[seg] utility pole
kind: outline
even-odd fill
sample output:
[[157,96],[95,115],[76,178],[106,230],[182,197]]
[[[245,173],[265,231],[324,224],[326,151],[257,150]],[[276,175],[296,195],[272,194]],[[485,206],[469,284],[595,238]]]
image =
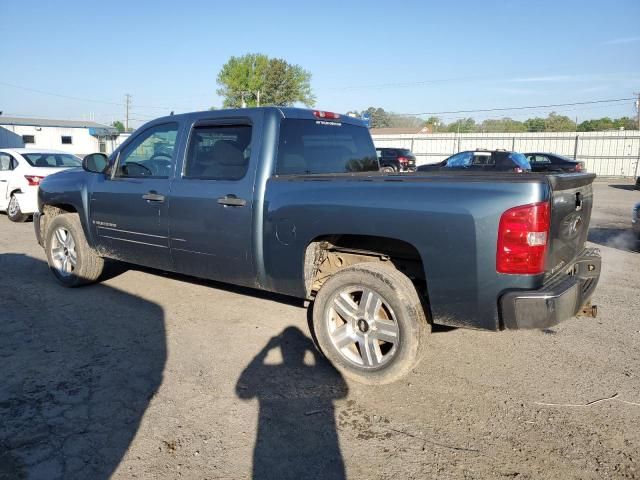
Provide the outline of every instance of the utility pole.
[[640,92],[636,93],[635,94],[637,98],[635,103],[637,114],[636,121],[637,119],[637,129],[640,130]]
[[129,94],[125,94],[125,132],[129,132],[129,115],[131,99],[131,95]]

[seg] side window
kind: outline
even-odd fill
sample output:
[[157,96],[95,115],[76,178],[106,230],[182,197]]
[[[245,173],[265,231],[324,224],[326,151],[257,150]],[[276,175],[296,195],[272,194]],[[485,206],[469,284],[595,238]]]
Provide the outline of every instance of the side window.
[[22,135],[22,139],[24,144],[35,144],[35,139],[34,135]]
[[248,125],[215,125],[196,127],[192,130],[183,178],[223,180],[239,180],[245,176],[249,166],[252,127]]
[[449,158],[446,165],[448,167],[466,167],[470,165],[473,157],[473,152],[461,152]]
[[61,136],[61,144],[72,144],[72,137],[70,136]]
[[13,170],[13,160],[11,156],[7,154],[3,153],[0,153],[0,171],[8,171]]
[[551,163],[551,162],[548,157],[541,155],[531,155],[526,158],[530,161],[528,162],[539,164]]
[[168,178],[171,174],[175,160],[175,150],[178,127],[178,123],[171,123],[156,126],[146,130],[137,136],[128,146],[124,148],[119,157],[119,162],[115,173],[115,177],[143,177]]

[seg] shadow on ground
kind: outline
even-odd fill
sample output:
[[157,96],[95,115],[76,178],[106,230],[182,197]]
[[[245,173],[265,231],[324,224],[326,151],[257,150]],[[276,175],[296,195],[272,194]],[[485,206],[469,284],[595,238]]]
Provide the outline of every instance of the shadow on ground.
[[630,252],[640,252],[640,243],[637,237],[629,227],[629,229],[607,228],[589,228],[588,239],[589,241],[597,244]]
[[[336,427],[334,400],[346,397],[348,388],[341,375],[325,360],[317,354],[313,344],[298,328],[288,327],[278,336],[271,338],[265,346],[254,358],[242,373],[236,385],[236,394],[243,399],[259,399],[259,418],[253,458],[253,479],[301,479],[306,478],[345,479],[344,461],[341,454]],[[280,356],[275,362],[266,362],[271,350],[279,350]],[[305,362],[305,355],[310,356],[314,361]]]
[[0,254],[0,363],[0,479],[46,479],[69,478],[106,479],[110,477],[127,451],[150,401],[161,383],[166,357],[164,314],[160,306],[133,295],[102,285],[96,285],[79,289],[65,289],[57,284],[44,262],[24,255]]
[[632,191],[637,190],[636,186],[633,184],[610,184],[609,187],[617,189]]

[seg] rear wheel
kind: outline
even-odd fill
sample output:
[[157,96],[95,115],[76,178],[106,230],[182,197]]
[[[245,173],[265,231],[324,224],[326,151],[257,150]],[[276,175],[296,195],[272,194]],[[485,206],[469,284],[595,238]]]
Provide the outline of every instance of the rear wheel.
[[389,166],[383,166],[381,169],[382,172],[387,173],[394,173],[395,171],[395,169],[393,167]]
[[87,243],[77,213],[61,214],[53,218],[48,226],[45,241],[45,248],[50,269],[61,284],[67,287],[75,287],[94,282],[100,277],[104,267],[104,261]]
[[316,297],[313,310],[313,320],[314,332],[321,351],[345,376],[360,382],[370,384],[385,384],[398,380],[409,372],[418,362],[429,331],[427,322],[419,295],[410,279],[391,266],[375,263],[362,263],[340,271],[332,276],[322,287]]
[[18,199],[15,195],[11,195],[11,197],[7,209],[7,215],[9,219],[14,222],[25,222],[30,216],[22,213],[19,203]]

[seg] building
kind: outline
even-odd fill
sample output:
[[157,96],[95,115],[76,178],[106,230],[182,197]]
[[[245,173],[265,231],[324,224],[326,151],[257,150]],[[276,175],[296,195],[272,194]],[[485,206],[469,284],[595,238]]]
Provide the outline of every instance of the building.
[[101,152],[109,154],[117,147],[116,139],[119,133],[116,128],[89,121],[77,121],[10,117],[0,115],[0,148],[20,147],[50,149],[60,150],[82,156],[90,153]]
[[431,133],[431,126],[420,126],[418,127],[392,127],[372,128],[370,129],[371,135],[411,135],[426,134]]

